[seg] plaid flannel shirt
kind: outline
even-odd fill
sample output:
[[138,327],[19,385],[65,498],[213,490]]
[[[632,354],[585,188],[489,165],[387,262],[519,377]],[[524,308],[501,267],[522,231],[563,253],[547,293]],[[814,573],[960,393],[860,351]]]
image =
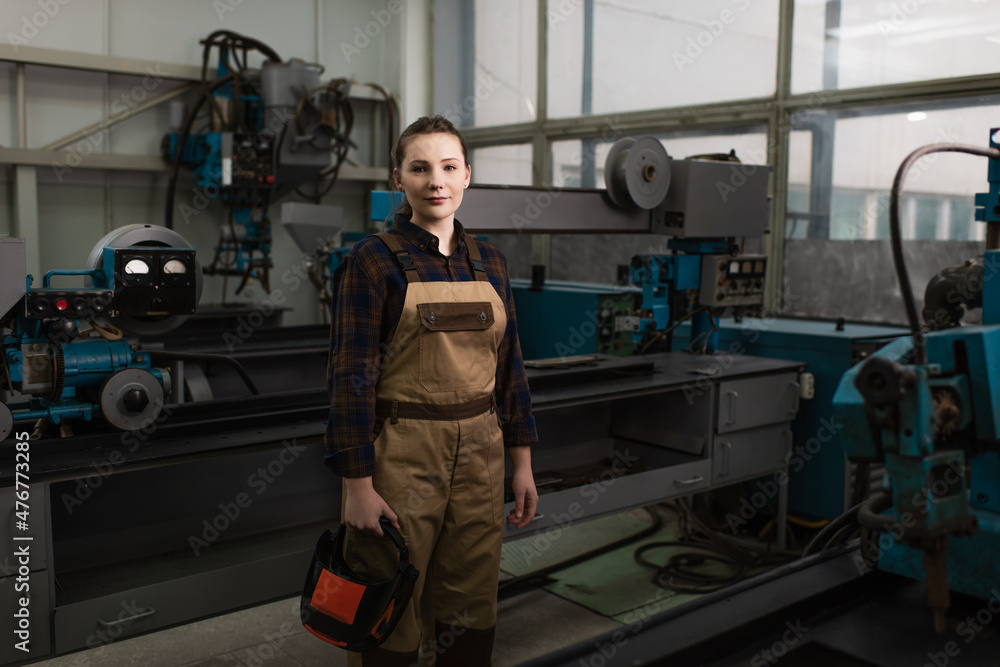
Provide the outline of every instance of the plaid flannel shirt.
[[[328,377],[331,405],[325,440],[327,465],[343,477],[364,477],[374,474],[375,393],[381,359],[389,347],[388,340],[402,313],[407,283],[402,270],[386,245],[378,238],[368,237],[356,243],[335,272],[333,280],[333,312]],[[500,412],[505,446],[528,446],[538,440],[531,410],[530,395],[518,339],[514,307],[505,258],[498,248],[477,240],[488,278],[507,307],[507,328],[498,350],[495,392]],[[459,247],[450,258],[439,253],[437,237],[397,214],[392,226],[415,263],[419,281],[466,281],[474,279],[468,256],[464,229],[456,219],[455,226]]]

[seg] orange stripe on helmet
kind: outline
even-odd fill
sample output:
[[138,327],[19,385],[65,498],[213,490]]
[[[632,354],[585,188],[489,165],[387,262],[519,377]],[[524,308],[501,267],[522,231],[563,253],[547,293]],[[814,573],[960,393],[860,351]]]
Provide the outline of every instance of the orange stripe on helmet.
[[348,581],[324,569],[318,580],[310,601],[311,606],[329,616],[347,624],[353,624],[359,604],[366,589],[364,585]]

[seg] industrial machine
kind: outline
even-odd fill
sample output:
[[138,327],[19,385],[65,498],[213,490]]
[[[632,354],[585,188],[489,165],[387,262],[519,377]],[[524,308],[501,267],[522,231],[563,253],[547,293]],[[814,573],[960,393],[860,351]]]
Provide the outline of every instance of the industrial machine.
[[[204,199],[221,199],[227,209],[227,220],[221,230],[214,257],[204,268],[206,274],[240,277],[237,294],[254,278],[269,292],[270,253],[272,240],[270,206],[293,191],[317,201],[331,188],[352,144],[353,112],[349,99],[351,81],[337,78],[321,85],[322,67],[297,60],[283,61],[273,49],[254,39],[220,29],[204,39],[203,69],[205,73],[212,47],[219,48],[216,79],[208,81],[203,73],[203,94],[185,115],[182,108],[172,109],[172,131],[163,138],[163,157],[172,163],[165,215],[165,226],[172,229],[178,175],[181,165],[194,169],[196,195]],[[210,107],[209,128],[195,134],[194,125],[205,103]],[[265,58],[258,71],[247,66],[247,53],[257,51]],[[177,211],[186,220],[196,209],[184,202]]]
[[[63,436],[72,433],[68,420],[89,421],[99,415],[116,428],[128,431],[144,427],[157,418],[172,387],[169,370],[153,366],[150,355],[137,347],[135,335],[169,331],[195,312],[201,289],[201,270],[194,251],[177,232],[147,225],[133,225],[117,229],[99,241],[90,253],[85,270],[51,270],[44,275],[41,287],[32,287],[32,276],[24,277],[25,249],[22,239],[0,239],[0,264],[3,268],[4,299],[0,306],[3,335],[0,351],[3,367],[0,388],[14,395],[0,403],[0,441],[10,433],[15,422],[40,421],[39,432],[49,423],[61,426]],[[87,286],[70,288],[56,287],[51,282],[58,276],[86,277]]]
[[[466,192],[460,215],[467,229],[477,232],[581,233],[592,232],[651,233],[669,236],[670,254],[636,255],[620,273],[620,285],[546,283],[543,272],[536,270],[532,281],[513,281],[515,300],[527,349],[544,357],[599,353],[623,356],[671,350],[673,332],[681,322],[690,320],[694,331],[691,349],[706,354],[718,349],[718,317],[728,308],[736,316],[757,314],[763,305],[766,257],[741,251],[747,238],[759,238],[769,230],[770,200],[767,190],[770,166],[741,163],[735,153],[702,155],[682,160],[670,158],[659,139],[648,136],[620,139],[612,147],[604,164],[605,189],[474,186]],[[372,220],[388,220],[401,201],[399,193],[375,192],[372,196]],[[577,323],[577,336],[566,330],[566,322]],[[525,358],[537,356],[525,351]]]
[[[881,536],[867,544],[869,562],[880,569],[927,581],[927,600],[933,612],[936,633],[945,633],[950,589],[985,599],[993,596],[1000,571],[996,558],[1000,545],[1000,393],[996,384],[1000,343],[1000,292],[993,278],[1000,267],[1000,130],[993,129],[988,148],[958,144],[934,144],[915,151],[901,164],[893,185],[890,218],[894,262],[913,336],[891,343],[844,375],[835,397],[835,408],[843,426],[847,457],[860,462],[885,462],[886,487],[857,510],[860,523]],[[989,192],[976,195],[976,219],[987,223],[985,256],[942,270],[927,286],[922,318],[918,315],[903,256],[898,212],[900,191],[908,169],[918,158],[932,152],[959,152],[989,157]],[[961,326],[964,310],[982,306],[982,325]]]

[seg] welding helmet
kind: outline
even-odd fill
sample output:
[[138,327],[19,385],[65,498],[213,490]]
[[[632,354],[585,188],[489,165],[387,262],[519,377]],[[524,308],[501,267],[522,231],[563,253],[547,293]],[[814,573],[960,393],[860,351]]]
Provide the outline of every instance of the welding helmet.
[[380,645],[390,634],[398,622],[410,599],[419,573],[409,561],[408,552],[401,534],[383,517],[380,521],[382,532],[392,540],[399,552],[399,562],[395,576],[386,581],[374,582],[359,576],[348,566],[343,554],[346,526],[342,523],[335,534],[328,530],[319,538],[307,575],[300,604],[301,619],[306,629],[321,639],[351,651],[368,651]]

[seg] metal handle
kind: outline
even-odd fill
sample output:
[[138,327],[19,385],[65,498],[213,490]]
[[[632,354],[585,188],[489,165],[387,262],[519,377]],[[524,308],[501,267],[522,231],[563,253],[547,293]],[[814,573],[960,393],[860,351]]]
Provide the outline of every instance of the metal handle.
[[545,515],[541,513],[536,513],[531,522],[537,521],[545,517]]
[[697,475],[689,480],[675,480],[675,483],[679,485],[686,485],[698,483],[704,481],[704,476]]
[[99,619],[97,622],[99,626],[106,629],[111,627],[129,624],[137,620],[154,615],[157,611],[151,607],[144,609],[137,609],[137,613],[132,616],[112,621],[106,621]]
[[726,394],[729,399],[729,417],[726,423],[727,425],[736,423],[736,404],[738,397],[738,393],[735,391],[727,391]]
[[801,384],[795,381],[790,381],[789,385],[794,388],[795,404],[794,408],[788,410],[789,415],[796,415],[800,408],[801,398]]
[[732,447],[731,443],[725,442],[720,442],[719,446],[725,454],[722,458],[723,460],[722,467],[719,473],[720,476],[728,476],[729,472],[730,463]]

